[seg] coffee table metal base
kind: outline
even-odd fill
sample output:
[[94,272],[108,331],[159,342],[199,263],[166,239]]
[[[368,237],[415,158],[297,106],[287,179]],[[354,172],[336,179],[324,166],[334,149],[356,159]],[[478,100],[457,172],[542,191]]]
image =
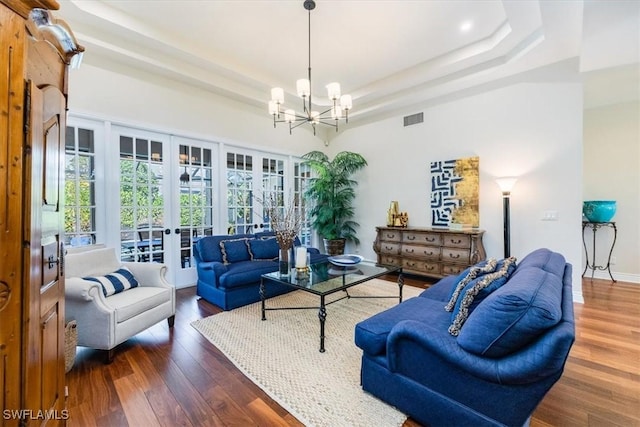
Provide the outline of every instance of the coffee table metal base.
[[[287,310],[295,310],[318,309],[318,316],[320,324],[320,346],[319,351],[324,354],[325,350],[325,325],[327,314],[326,306],[345,299],[352,298],[397,298],[394,296],[353,296],[348,293],[348,289],[344,289],[340,290],[346,295],[326,303],[325,298],[328,295],[320,295],[320,306],[302,307],[274,307],[270,308],[266,307],[265,289],[265,279],[263,276],[261,279],[259,291],[261,299],[262,320],[266,321],[266,311]],[[402,291],[404,284],[402,272],[399,272],[397,282],[399,289],[398,299],[401,304],[403,297]]]

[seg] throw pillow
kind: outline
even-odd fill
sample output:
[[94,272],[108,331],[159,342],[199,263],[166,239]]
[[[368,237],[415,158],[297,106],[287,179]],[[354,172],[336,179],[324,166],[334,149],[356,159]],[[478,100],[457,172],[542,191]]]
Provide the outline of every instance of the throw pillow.
[[250,239],[246,238],[223,240],[219,243],[222,255],[223,264],[227,264],[235,262],[250,260],[250,256],[247,241]]
[[451,312],[454,308],[463,289],[473,280],[482,275],[495,271],[497,260],[493,258],[481,262],[463,271],[458,277],[457,284],[453,287],[449,302],[445,306],[445,310]]
[[275,238],[270,238],[266,239],[254,239],[248,240],[249,250],[251,260],[258,261],[274,261],[278,259],[279,253],[279,247],[277,242]]
[[489,294],[505,284],[509,277],[516,268],[516,257],[509,257],[499,262],[495,271],[477,278],[468,284],[462,291],[461,296],[456,305],[453,315],[453,320],[448,330],[451,335],[458,336],[462,327],[469,315]]
[[102,288],[104,297],[107,297],[138,286],[138,282],[127,267],[122,267],[114,272],[105,276],[89,277],[83,277],[84,280],[96,282],[100,284]]

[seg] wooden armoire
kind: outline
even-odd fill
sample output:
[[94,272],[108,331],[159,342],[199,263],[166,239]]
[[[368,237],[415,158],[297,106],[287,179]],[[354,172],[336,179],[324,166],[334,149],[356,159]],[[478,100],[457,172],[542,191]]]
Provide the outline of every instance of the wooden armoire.
[[65,406],[64,319],[64,249],[63,245],[64,143],[67,99],[67,79],[69,65],[74,56],[82,51],[66,24],[54,18],[50,11],[60,8],[55,0],[0,0],[0,376],[2,412],[0,426],[62,425],[68,416]]

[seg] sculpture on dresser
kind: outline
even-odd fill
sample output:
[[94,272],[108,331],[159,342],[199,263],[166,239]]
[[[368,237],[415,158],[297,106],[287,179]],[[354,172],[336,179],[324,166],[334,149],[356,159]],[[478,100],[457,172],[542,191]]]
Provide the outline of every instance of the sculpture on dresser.
[[387,226],[392,227],[408,227],[408,212],[400,212],[399,210],[398,201],[392,201],[389,209],[387,215]]

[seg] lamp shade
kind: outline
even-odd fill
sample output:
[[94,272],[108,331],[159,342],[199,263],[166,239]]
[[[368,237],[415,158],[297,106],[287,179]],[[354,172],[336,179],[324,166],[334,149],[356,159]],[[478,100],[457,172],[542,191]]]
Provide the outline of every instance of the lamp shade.
[[352,107],[352,99],[351,95],[345,94],[340,97],[340,104],[343,110],[350,110]]
[[277,103],[273,101],[269,101],[268,105],[269,113],[272,115],[277,115],[278,113],[278,105]]
[[290,123],[294,122],[295,118],[295,111],[292,109],[287,109],[286,111],[285,109],[284,118],[285,122]]
[[296,83],[296,87],[298,95],[298,96],[303,97],[308,97],[310,94],[310,81],[307,79],[298,79]]
[[518,178],[514,177],[503,177],[501,178],[497,178],[496,181],[502,192],[506,194],[509,194],[513,188]]
[[284,92],[282,88],[278,87],[275,87],[271,89],[271,97],[273,102],[277,104],[283,104],[284,102]]
[[334,100],[334,101],[340,99],[341,94],[340,85],[340,84],[336,82],[331,82],[333,83],[330,83],[326,86],[329,99]]

